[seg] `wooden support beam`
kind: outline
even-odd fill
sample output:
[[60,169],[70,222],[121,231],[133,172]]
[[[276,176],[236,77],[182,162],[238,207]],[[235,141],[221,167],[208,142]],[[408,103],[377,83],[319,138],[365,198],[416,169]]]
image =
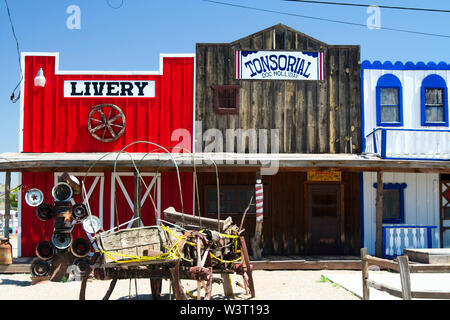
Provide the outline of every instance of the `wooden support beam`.
[[361,261],[362,267],[361,265],[362,272],[363,298],[363,300],[370,300],[369,289],[367,282],[368,280],[368,270],[367,253],[367,249],[365,248],[361,248]]
[[399,298],[402,298],[402,294],[400,290],[394,288],[384,284],[370,280],[368,280],[367,283],[369,287],[382,291],[389,293],[389,294]]
[[383,172],[378,170],[377,175],[377,179],[376,202],[376,230],[375,253],[376,257],[382,257],[383,253],[382,252],[382,244],[383,238],[382,240],[383,235],[382,230],[383,207]]
[[4,193],[5,199],[5,204],[4,225],[4,237],[8,239],[10,238],[9,226],[10,218],[10,190],[11,172],[6,172],[5,175],[5,195]]
[[375,265],[381,268],[386,269],[391,269],[391,270],[399,272],[399,270],[398,263],[394,262],[395,261],[380,258],[367,255],[366,260],[367,261],[369,266],[371,265]]
[[202,227],[214,230],[218,230],[219,226],[221,231],[223,231],[229,227],[232,223],[232,218],[230,217],[224,220],[220,220],[216,219],[194,216],[188,214],[184,214],[177,212],[173,207],[169,207],[163,211],[165,219],[166,220],[177,222],[181,222],[185,224],[191,224],[199,226],[201,224]]
[[398,259],[398,263],[400,271],[400,276],[402,292],[402,296],[403,300],[410,300],[412,299],[411,292],[411,284],[410,273],[408,263],[408,257],[406,256],[400,256],[396,259]]
[[141,198],[141,183],[139,175],[137,172],[134,172],[134,211],[133,218],[139,218],[132,223],[135,228],[140,226],[141,210],[141,204],[140,206]]

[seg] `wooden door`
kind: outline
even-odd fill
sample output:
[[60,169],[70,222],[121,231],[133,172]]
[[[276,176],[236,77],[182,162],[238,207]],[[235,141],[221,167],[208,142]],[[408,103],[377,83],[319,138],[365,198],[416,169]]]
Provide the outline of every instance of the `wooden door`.
[[308,223],[308,255],[341,255],[341,209],[342,211],[341,197],[342,193],[340,184],[307,184],[307,201]]
[[[117,172],[111,175],[111,205],[110,218],[111,224],[110,228],[124,224],[120,229],[130,228],[135,225],[133,220],[134,214],[135,177],[133,172]],[[156,225],[161,209],[161,179],[160,174],[150,173],[140,173],[146,185],[139,180],[141,184],[140,211],[141,209],[139,227]]]

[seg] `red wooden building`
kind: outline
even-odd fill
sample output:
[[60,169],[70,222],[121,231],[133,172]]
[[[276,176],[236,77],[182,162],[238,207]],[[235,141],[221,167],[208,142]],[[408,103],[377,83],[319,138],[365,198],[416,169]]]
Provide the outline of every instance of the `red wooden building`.
[[[59,70],[59,53],[22,53],[22,60],[24,75],[21,103],[20,151],[25,154],[62,154],[73,153],[73,164],[66,168],[39,169],[22,172],[19,176],[22,194],[20,203],[19,256],[33,256],[36,244],[43,240],[50,240],[53,229],[53,223],[40,221],[35,214],[35,209],[26,204],[23,194],[31,188],[38,188],[44,192],[44,202],[53,202],[52,189],[62,171],[68,171],[84,183],[92,214],[98,216],[106,230],[130,220],[135,210],[135,167],[121,168],[113,175],[113,166],[94,165],[86,177],[87,165],[80,165],[79,155],[91,154],[93,159],[100,158],[110,152],[124,151],[134,153],[167,152],[158,148],[158,144],[171,152],[192,151],[194,103],[194,80],[195,54],[160,55],[160,71],[71,71]],[[141,191],[139,195],[140,213],[144,225],[156,224],[156,215],[170,205],[181,211],[177,173],[146,168],[143,173],[145,184],[140,187]],[[183,189],[184,212],[192,213],[193,201],[193,174],[183,171],[180,175]],[[76,225],[72,236],[86,236],[80,225]],[[35,83],[35,78],[43,75],[45,79],[44,87]],[[74,200],[78,203],[83,201],[79,194]],[[181,137],[180,132],[188,133]]]

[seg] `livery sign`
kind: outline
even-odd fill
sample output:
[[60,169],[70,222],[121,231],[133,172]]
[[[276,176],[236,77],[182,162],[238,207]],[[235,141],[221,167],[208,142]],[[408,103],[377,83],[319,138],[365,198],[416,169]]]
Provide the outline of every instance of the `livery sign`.
[[151,98],[155,97],[155,81],[143,80],[115,80],[111,81],[103,80],[94,80],[68,80],[64,81],[64,97],[78,97],[76,98],[87,97],[91,98],[100,97],[124,97],[131,98],[129,97],[142,98]]
[[284,51],[235,51],[235,79],[275,80],[323,80],[323,52],[306,52]]

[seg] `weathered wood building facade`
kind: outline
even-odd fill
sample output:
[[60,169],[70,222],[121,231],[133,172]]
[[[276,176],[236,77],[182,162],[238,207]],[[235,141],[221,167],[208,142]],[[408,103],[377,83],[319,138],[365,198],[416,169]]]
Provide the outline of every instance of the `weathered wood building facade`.
[[[223,130],[224,144],[226,144],[226,129],[280,129],[279,153],[361,153],[360,66],[360,47],[356,45],[329,45],[283,25],[279,24],[230,43],[206,44],[200,43],[196,44],[196,120],[202,122],[203,132],[211,128]],[[314,81],[304,80],[283,81],[271,80],[249,80],[235,79],[235,52],[239,50],[276,50],[290,52],[300,51],[313,52],[323,52],[323,80]],[[215,92],[223,86],[239,86],[239,106],[237,112],[229,111],[215,112],[214,107]],[[248,142],[244,151],[249,152]]]
[[[329,45],[283,25],[279,24],[230,43],[197,43],[196,48],[196,131],[201,129],[202,135],[196,137],[196,152],[204,151],[246,153],[259,153],[262,160],[265,154],[318,154],[361,153],[360,64],[360,48],[356,45]],[[263,175],[264,197],[263,255],[357,255],[360,248],[360,173],[343,169],[293,166],[279,168],[275,174]],[[235,165],[233,172],[219,174],[221,189],[221,216],[230,215],[239,221],[254,189],[256,179],[261,173],[260,168]],[[202,212],[210,216],[217,216],[217,195],[213,188],[216,178],[214,173],[200,173],[199,179],[200,200],[198,204]],[[248,214],[245,221],[247,238],[254,234],[255,214]],[[317,59],[317,73],[314,64],[294,60],[300,53]],[[254,57],[261,53],[266,56],[245,62],[243,58]],[[245,76],[245,67],[250,67],[251,76]],[[322,170],[319,175],[313,175],[314,170]]]

